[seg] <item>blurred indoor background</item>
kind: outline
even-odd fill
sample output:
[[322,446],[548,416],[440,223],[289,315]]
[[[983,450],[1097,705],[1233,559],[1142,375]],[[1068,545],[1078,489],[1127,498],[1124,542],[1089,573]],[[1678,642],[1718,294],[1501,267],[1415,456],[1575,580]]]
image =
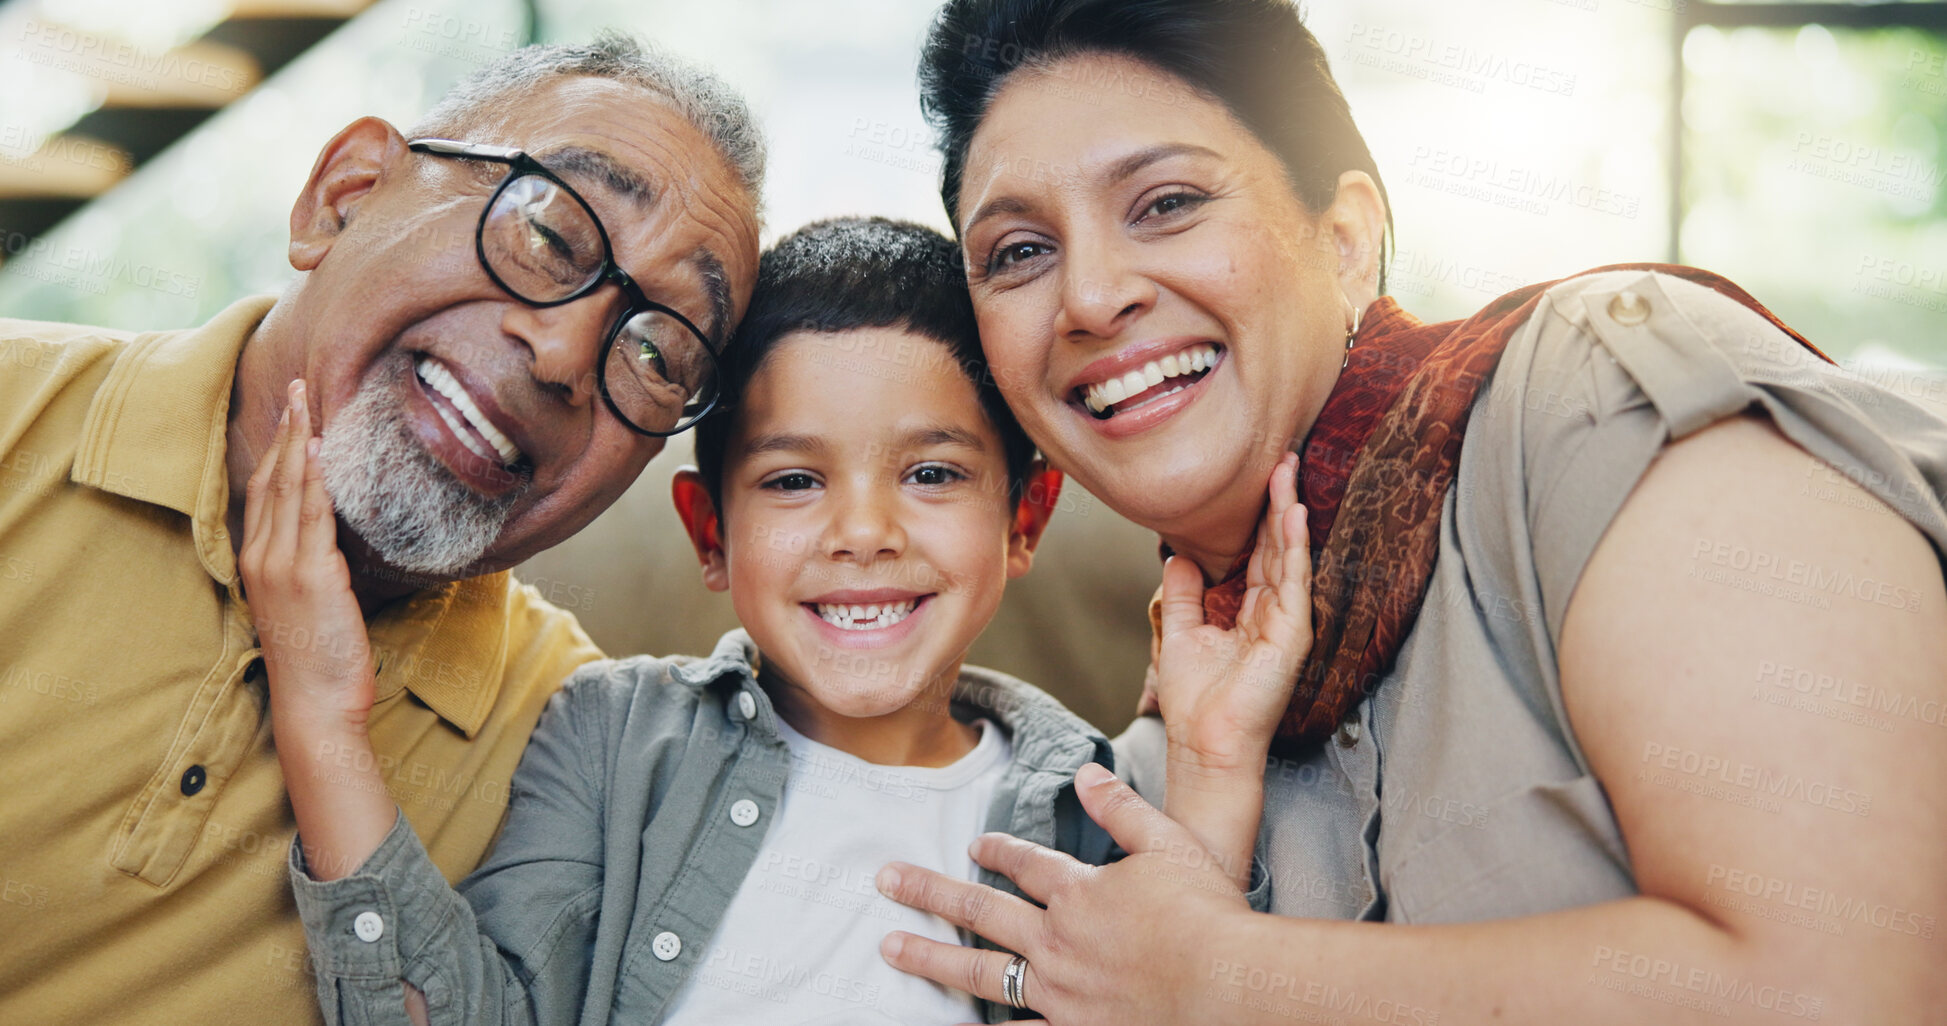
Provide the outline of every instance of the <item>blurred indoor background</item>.
[[[1456,317],[1517,286],[1620,260],[1678,260],[1728,274],[1853,371],[1947,410],[1947,4],[1715,3],[1681,0],[1314,0],[1306,6],[1392,192],[1399,233],[1390,291],[1424,319]],[[613,25],[698,59],[742,89],[763,119],[771,145],[766,241],[816,216],[875,212],[946,226],[936,193],[938,163],[917,109],[913,58],[934,4],[931,0],[10,0],[0,1],[0,315],[148,329],[195,325],[243,294],[280,290],[293,276],[284,254],[289,206],[325,139],[365,113],[408,126],[456,79],[529,40],[572,41]],[[1015,586],[974,660],[1035,680],[1112,733],[1127,721],[1147,658],[1146,600],[1158,576],[1154,539],[1070,486],[1034,573]],[[580,536],[527,564],[519,574],[572,612],[610,653],[704,651],[732,622],[727,601],[704,590],[667,498],[670,472],[688,459],[688,438],[678,438],[622,500]]]

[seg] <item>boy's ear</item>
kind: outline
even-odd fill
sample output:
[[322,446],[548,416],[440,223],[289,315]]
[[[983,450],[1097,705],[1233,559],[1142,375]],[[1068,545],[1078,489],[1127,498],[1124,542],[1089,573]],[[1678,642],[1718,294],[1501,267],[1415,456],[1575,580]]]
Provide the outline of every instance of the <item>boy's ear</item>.
[[721,539],[719,514],[699,471],[695,467],[685,466],[677,471],[672,482],[672,496],[675,506],[703,568],[703,583],[712,591],[722,592],[728,589],[727,559]]
[[410,152],[402,135],[388,122],[368,115],[353,122],[326,143],[291,211],[288,261],[300,272],[316,269],[339,237],[358,206],[379,182],[383,173],[397,168]]
[[1030,463],[1010,530],[1007,574],[1010,580],[1026,574],[1031,567],[1033,555],[1055,510],[1064,480],[1062,472],[1047,465],[1043,459],[1037,457]]

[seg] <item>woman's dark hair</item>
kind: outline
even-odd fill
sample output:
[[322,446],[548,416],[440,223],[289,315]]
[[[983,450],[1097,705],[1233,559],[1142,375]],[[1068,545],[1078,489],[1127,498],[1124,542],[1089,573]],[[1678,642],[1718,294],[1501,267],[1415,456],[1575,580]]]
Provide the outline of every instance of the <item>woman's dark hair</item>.
[[[959,247],[934,229],[908,222],[876,217],[832,219],[811,223],[780,240],[762,254],[752,302],[719,363],[723,410],[697,424],[695,442],[697,466],[721,516],[726,448],[745,388],[781,339],[795,332],[835,333],[870,328],[898,328],[939,342],[973,385],[979,401],[1001,441],[1011,496],[1019,495],[1036,448],[1006,405],[983,358]],[[940,354],[917,353],[911,362],[920,367]]]
[[[1085,54],[1112,54],[1134,58],[1177,77],[1224,106],[1281,159],[1296,193],[1311,211],[1323,211],[1335,199],[1338,177],[1346,170],[1364,170],[1386,197],[1384,182],[1330,70],[1325,51],[1290,0],[948,0],[938,11],[922,51],[919,73],[922,110],[936,133],[943,160],[941,193],[951,220],[959,226],[958,200],[968,145],[1001,85],[1014,70],[1048,66],[1062,59]],[[1392,228],[1389,198],[1386,239],[1382,243],[1379,282],[1382,293]],[[1090,88],[1143,88],[1143,83],[1104,79]]]

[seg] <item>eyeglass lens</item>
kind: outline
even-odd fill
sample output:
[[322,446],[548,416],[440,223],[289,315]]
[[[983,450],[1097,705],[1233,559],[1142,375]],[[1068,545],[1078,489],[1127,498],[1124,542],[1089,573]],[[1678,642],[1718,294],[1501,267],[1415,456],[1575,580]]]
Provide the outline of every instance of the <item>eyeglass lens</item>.
[[[493,200],[481,229],[480,248],[490,270],[510,292],[531,303],[559,302],[591,287],[601,278],[609,259],[603,236],[592,212],[574,195],[547,177],[527,173],[511,179]],[[715,365],[702,340],[678,319],[661,310],[637,310],[611,331],[604,374],[609,400],[623,417],[640,429],[663,434],[683,428],[707,410],[716,395]]]

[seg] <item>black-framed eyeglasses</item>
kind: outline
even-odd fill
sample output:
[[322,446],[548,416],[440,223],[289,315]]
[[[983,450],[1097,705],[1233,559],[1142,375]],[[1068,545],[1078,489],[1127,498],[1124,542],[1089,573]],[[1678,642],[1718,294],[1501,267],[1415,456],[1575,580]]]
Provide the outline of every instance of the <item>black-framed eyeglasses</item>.
[[717,357],[703,332],[677,311],[648,299],[636,282],[617,265],[606,230],[588,203],[559,177],[521,149],[432,138],[409,140],[409,149],[430,155],[507,164],[510,170],[488,198],[476,230],[476,254],[488,277],[508,294],[536,308],[567,304],[613,282],[628,304],[608,332],[597,367],[598,383],[604,402],[624,424],[640,434],[663,437],[683,432],[715,409],[719,398]]

